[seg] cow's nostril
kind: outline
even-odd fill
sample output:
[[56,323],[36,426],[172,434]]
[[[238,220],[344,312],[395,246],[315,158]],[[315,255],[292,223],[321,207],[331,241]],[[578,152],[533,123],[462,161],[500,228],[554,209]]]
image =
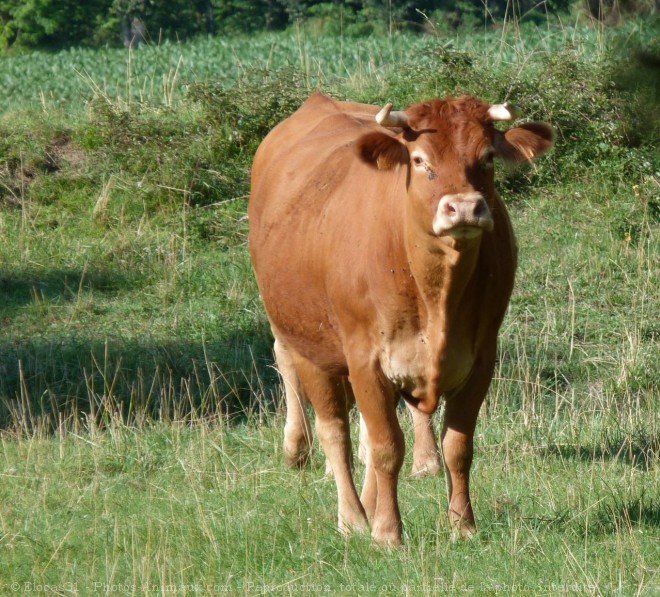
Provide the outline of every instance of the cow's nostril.
[[485,230],[492,230],[494,223],[490,209],[484,197],[479,193],[463,193],[452,195],[444,195],[440,200],[433,222],[434,234],[439,235],[453,228],[467,227]]

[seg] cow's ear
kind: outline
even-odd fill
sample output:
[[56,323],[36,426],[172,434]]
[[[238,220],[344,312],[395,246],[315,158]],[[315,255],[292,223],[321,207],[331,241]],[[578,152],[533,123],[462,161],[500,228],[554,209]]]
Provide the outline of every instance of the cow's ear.
[[497,153],[506,161],[515,163],[530,162],[547,151],[552,147],[554,135],[551,127],[544,123],[529,123],[508,130],[503,134],[497,135],[496,148]]
[[406,146],[395,138],[384,132],[373,132],[364,135],[358,139],[356,147],[357,153],[361,160],[375,168],[382,170],[389,170],[400,164],[409,164],[409,155]]

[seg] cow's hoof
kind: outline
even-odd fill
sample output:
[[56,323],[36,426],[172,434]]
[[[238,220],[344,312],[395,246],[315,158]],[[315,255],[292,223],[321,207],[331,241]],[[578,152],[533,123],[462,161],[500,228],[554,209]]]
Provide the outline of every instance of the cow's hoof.
[[475,525],[467,521],[463,520],[464,521],[452,521],[452,542],[464,541],[474,539],[478,533]]
[[332,468],[332,466],[329,460],[327,459],[326,458],[325,464],[325,468],[324,477],[327,479],[334,479],[334,472]]
[[378,546],[386,548],[393,548],[401,546],[403,544],[401,528],[400,527],[393,529],[385,529],[375,526],[372,530],[372,538]]
[[343,518],[339,519],[338,527],[339,533],[346,537],[356,533],[361,534],[366,534],[369,530],[369,525],[365,516],[361,513],[354,515],[350,520]]
[[309,447],[303,448],[293,448],[285,446],[284,451],[286,464],[289,468],[302,469],[309,465],[311,457],[311,450]]
[[437,476],[442,468],[442,464],[438,458],[429,458],[423,461],[414,461],[411,471],[411,478],[416,479],[432,476]]

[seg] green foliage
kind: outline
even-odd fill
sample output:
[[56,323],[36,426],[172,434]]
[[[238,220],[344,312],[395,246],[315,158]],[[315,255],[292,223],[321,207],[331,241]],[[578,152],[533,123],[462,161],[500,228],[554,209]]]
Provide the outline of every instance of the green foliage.
[[258,31],[280,29],[284,28],[288,22],[289,14],[286,7],[286,3],[282,0],[219,0],[213,3],[216,24],[219,32],[228,35],[243,34]]
[[[105,34],[121,32],[125,45],[143,41],[159,43],[164,39],[185,39],[200,33],[213,33],[215,28],[213,13],[213,5],[211,0],[176,0],[160,1],[138,0],[113,0],[104,26]],[[139,31],[132,30],[136,18],[139,22],[139,26],[145,28],[144,35]],[[113,41],[111,37],[108,41]]]
[[[660,42],[657,35],[647,44],[640,44],[631,48],[623,48],[618,52],[619,58],[611,62],[611,76],[613,83],[622,100],[622,109],[626,112],[627,122],[626,136],[631,144],[643,146],[653,144],[660,136],[660,115],[657,109],[657,102],[660,95]],[[655,169],[660,169],[657,152],[653,157],[656,162]],[[656,27],[652,31],[660,29],[656,22]]]
[[261,71],[246,72],[236,86],[229,88],[219,84],[196,84],[190,87],[189,98],[200,104],[209,123],[215,127],[223,138],[231,143],[234,154],[245,152],[251,157],[264,136],[280,121],[294,112],[309,95],[299,74],[291,69],[279,72]]
[[95,32],[101,25],[113,0],[88,0],[84,3],[73,0],[0,0],[0,43],[4,46],[47,47],[84,44],[93,42]]
[[395,0],[385,3],[378,0],[346,0],[327,2],[316,0],[159,0],[92,0],[82,3],[71,0],[0,0],[0,41],[5,47],[46,48],[88,45],[115,45],[135,46],[143,42],[160,44],[164,40],[183,40],[198,35],[234,35],[266,30],[278,30],[301,25],[309,32],[328,35],[363,36],[401,31],[421,31],[428,29],[450,31],[460,26],[467,28],[509,20],[528,20],[537,16],[546,21],[548,13],[566,11],[568,0],[559,0],[543,4],[543,9],[530,0],[511,5],[503,0],[495,0],[487,5],[487,11],[481,4],[462,0],[444,0],[440,3],[429,0]]
[[323,2],[309,7],[305,12],[303,23],[304,30],[314,36],[344,36],[348,38],[352,38],[376,34],[385,34],[388,30],[388,22],[378,17],[373,7],[367,7],[357,10],[338,3]]

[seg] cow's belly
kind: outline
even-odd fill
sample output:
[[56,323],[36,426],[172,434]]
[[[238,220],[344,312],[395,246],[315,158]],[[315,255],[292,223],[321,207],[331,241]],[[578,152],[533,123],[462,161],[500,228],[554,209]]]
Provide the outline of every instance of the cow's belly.
[[318,278],[311,275],[298,260],[298,255],[288,254],[284,260],[286,267],[278,267],[277,263],[271,261],[270,256],[276,252],[265,250],[262,256],[263,262],[257,276],[264,305],[270,322],[273,335],[289,349],[331,375],[348,375],[347,361],[340,331],[341,327],[335,316],[332,304]]

